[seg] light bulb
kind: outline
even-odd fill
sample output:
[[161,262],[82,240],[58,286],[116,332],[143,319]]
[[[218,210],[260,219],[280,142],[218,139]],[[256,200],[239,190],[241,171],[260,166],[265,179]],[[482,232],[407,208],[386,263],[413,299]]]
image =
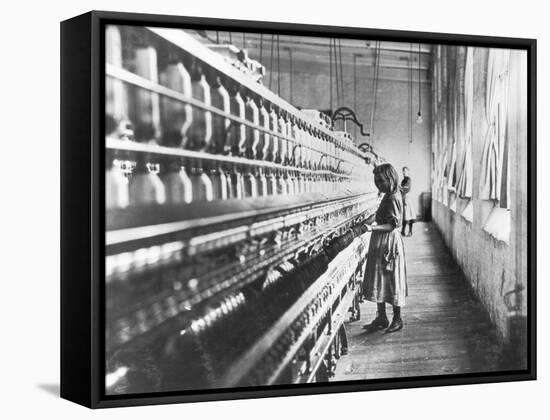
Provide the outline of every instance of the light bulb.
[[417,114],[416,124],[417,122],[417,124],[421,124],[423,123],[423,119],[420,110]]

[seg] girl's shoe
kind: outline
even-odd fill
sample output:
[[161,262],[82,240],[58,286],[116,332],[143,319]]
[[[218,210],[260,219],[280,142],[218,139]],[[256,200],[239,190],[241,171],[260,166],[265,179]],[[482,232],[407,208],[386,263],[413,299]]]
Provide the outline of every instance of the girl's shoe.
[[391,333],[396,332],[402,329],[403,327],[403,323],[401,318],[397,319],[394,318],[392,321],[391,325],[386,329],[385,333]]
[[389,323],[389,320],[385,317],[377,317],[369,324],[364,325],[362,329],[370,329],[368,330],[375,329],[382,329],[388,327]]

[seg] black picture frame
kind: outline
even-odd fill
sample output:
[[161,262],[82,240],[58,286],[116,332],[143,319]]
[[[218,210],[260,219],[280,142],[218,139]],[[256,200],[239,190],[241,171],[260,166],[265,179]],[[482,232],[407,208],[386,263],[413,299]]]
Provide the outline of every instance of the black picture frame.
[[[111,12],[92,11],[61,23],[61,310],[61,397],[92,408],[173,403],[376,390],[531,380],[536,379],[536,62],[537,51],[536,40],[496,37],[295,24]],[[318,384],[222,389],[165,393],[106,396],[104,390],[104,292],[103,288],[105,267],[104,256],[105,223],[104,174],[104,107],[103,98],[105,74],[104,51],[104,27],[106,23],[211,29],[246,32],[269,32],[298,35],[378,39],[384,41],[398,41],[522,49],[527,51],[528,65],[528,247],[528,314],[527,369],[519,371],[493,372],[425,377],[402,378]]]

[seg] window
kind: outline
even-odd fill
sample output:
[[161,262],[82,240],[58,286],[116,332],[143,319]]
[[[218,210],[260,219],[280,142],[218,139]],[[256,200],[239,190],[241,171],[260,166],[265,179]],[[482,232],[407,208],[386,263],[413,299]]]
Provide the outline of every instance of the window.
[[473,47],[468,47],[466,51],[464,70],[464,90],[463,94],[464,108],[463,146],[461,169],[457,189],[458,195],[462,198],[471,199],[473,186],[472,179],[472,136],[473,94],[474,90],[473,79]]
[[457,186],[457,191],[458,197],[470,200],[461,214],[464,219],[471,223],[473,222],[473,205],[472,200],[473,180],[472,145],[473,128],[472,127],[473,105],[473,95],[474,91],[473,76],[473,54],[474,50],[472,47],[468,47],[465,52],[464,62],[463,85],[463,91],[461,97],[463,104],[463,121],[462,133],[463,135],[461,168]]
[[519,51],[507,51],[506,57],[501,51],[498,57],[494,54],[489,56],[489,72],[492,73],[492,78],[488,80],[488,94],[491,82],[494,89],[500,89],[500,92],[493,93],[495,98],[490,98],[492,108],[494,125],[488,129],[488,141],[485,146],[488,152],[483,155],[485,165],[480,192],[485,194],[482,198],[495,200],[495,206],[484,226],[485,230],[498,240],[508,243],[511,229],[510,160],[510,153],[511,147],[526,141],[522,127],[522,122],[526,114],[526,90],[527,86],[526,67],[526,57],[524,53]]
[[[509,86],[510,51],[501,49],[489,49],[486,101],[486,119],[488,124],[482,158],[482,169],[479,188],[479,198],[485,200],[503,201],[507,204],[508,191],[504,188],[504,196],[502,196],[503,184],[509,182],[503,177],[504,169],[504,157],[509,155],[504,151],[507,147],[506,134],[506,128]],[[509,173],[506,168],[506,175]]]

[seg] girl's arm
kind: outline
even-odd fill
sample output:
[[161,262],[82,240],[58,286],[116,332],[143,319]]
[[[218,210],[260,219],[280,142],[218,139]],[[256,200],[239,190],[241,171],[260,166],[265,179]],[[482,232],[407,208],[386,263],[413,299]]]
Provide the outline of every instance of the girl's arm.
[[358,232],[363,233],[368,232],[372,230],[370,225],[375,222],[376,213],[375,215],[375,213],[371,215],[365,220],[357,226]]
[[364,223],[371,225],[375,221],[376,215],[374,212],[373,214],[372,214],[366,219]]
[[368,227],[368,231],[375,231],[390,232],[394,230],[395,228],[395,226],[394,225],[390,223],[385,223],[387,224],[375,225],[369,225]]

